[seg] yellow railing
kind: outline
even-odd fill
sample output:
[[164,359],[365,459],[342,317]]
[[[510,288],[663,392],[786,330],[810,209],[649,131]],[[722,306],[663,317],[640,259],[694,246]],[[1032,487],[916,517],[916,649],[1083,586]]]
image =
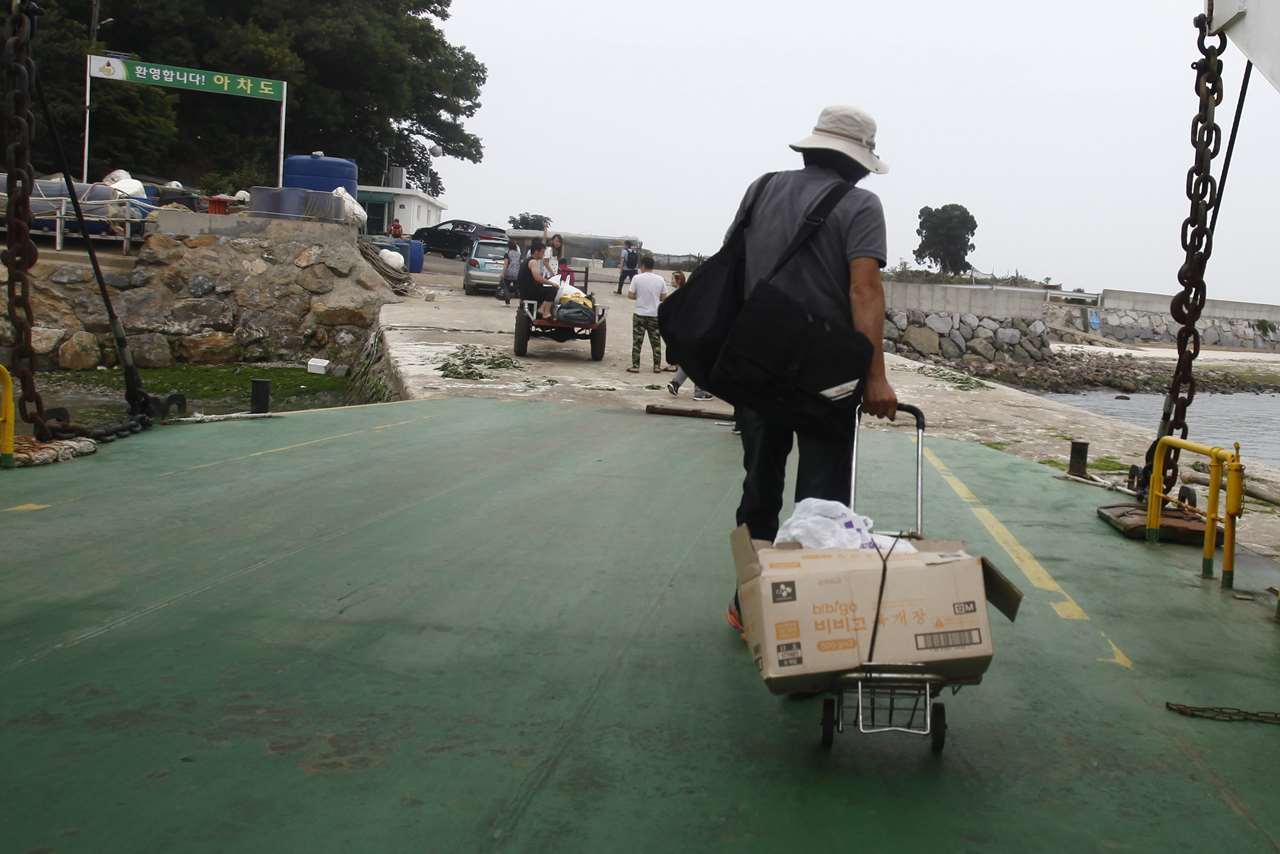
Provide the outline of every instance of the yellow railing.
[[[1244,480],[1244,466],[1240,463],[1239,444],[1235,444],[1234,451],[1199,444],[1171,436],[1165,436],[1158,441],[1148,490],[1147,537],[1148,542],[1159,542],[1162,506],[1167,497],[1162,494],[1164,461],[1169,448],[1172,447],[1209,457],[1210,465],[1202,564],[1202,577],[1213,578],[1214,553],[1216,546],[1217,524],[1222,519],[1224,526],[1222,587],[1233,588],[1234,560],[1237,520],[1243,512]],[[1219,516],[1219,493],[1224,467],[1227,478],[1225,518]]]
[[0,468],[14,468],[14,444],[15,416],[12,380],[8,371],[4,366],[0,364]]

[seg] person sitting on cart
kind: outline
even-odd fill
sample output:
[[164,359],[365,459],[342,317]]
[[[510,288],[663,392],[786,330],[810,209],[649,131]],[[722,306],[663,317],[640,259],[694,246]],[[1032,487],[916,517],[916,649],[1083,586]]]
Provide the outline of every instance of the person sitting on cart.
[[546,246],[539,240],[534,240],[531,245],[529,255],[520,269],[517,281],[521,300],[538,302],[538,316],[543,319],[549,319],[558,290],[556,286],[548,284],[549,278],[543,275],[542,265]]

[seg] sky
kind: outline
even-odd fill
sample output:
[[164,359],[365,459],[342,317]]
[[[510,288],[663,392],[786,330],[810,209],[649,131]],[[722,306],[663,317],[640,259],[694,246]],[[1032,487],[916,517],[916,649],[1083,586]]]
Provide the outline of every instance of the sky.
[[[822,106],[842,102],[866,109],[879,123],[877,151],[891,166],[888,175],[870,177],[861,185],[879,194],[886,212],[890,266],[912,257],[919,208],[963,203],[979,222],[970,260],[979,271],[1045,278],[1091,292],[1109,288],[1173,293],[1182,256],[1178,232],[1188,209],[1184,184],[1191,161],[1190,123],[1198,105],[1190,63],[1198,57],[1192,20],[1203,7],[1199,0],[1132,0],[1108,4],[932,0],[774,0],[541,0],[536,4],[458,0],[442,28],[452,42],[467,47],[489,68],[481,108],[466,126],[483,139],[486,154],[480,165],[444,158],[436,162],[446,185],[447,217],[505,225],[508,216],[524,211],[550,215],[554,230],[637,236],[653,251],[715,252],[748,182],[764,172],[800,166],[788,144],[808,134]],[[1254,73],[1207,277],[1210,298],[1280,303],[1280,274],[1272,252],[1280,236],[1280,94]],[[1218,113],[1226,138],[1245,60],[1233,46],[1224,57],[1227,96]]]

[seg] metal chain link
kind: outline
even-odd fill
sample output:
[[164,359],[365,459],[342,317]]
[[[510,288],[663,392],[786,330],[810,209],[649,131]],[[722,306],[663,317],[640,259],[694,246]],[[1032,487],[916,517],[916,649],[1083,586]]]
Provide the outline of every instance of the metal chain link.
[[29,271],[37,261],[38,253],[30,234],[32,220],[30,199],[34,172],[30,159],[31,136],[34,123],[30,87],[35,72],[30,53],[32,24],[27,2],[14,2],[5,18],[3,51],[0,57],[4,88],[0,96],[0,129],[3,133],[7,176],[6,247],[0,257],[8,272],[6,288],[8,318],[14,329],[13,373],[20,386],[18,410],[23,421],[32,424],[36,439],[47,441],[53,438],[53,427],[46,415],[43,401],[37,390],[34,377],[36,357],[32,341],[34,313],[31,301],[32,282]]
[[[1195,397],[1196,387],[1192,366],[1200,351],[1201,337],[1196,327],[1206,300],[1205,269],[1212,252],[1213,233],[1210,223],[1219,201],[1219,188],[1210,168],[1221,147],[1222,133],[1214,115],[1223,98],[1221,53],[1226,49],[1226,34],[1218,33],[1217,44],[1209,44],[1210,17],[1200,14],[1193,20],[1198,32],[1197,45],[1202,57],[1191,66],[1196,72],[1195,90],[1199,98],[1199,108],[1191,123],[1191,139],[1195,152],[1193,164],[1187,173],[1186,192],[1191,207],[1181,229],[1181,245],[1186,257],[1177,275],[1182,289],[1171,301],[1171,315],[1180,327],[1177,336],[1178,361],[1164,403],[1158,437],[1169,435],[1187,438],[1186,414]],[[1170,494],[1177,488],[1180,451],[1172,447],[1166,457],[1162,474],[1165,494]],[[1153,464],[1156,443],[1152,442],[1147,455],[1147,473]]]
[[1263,712],[1247,711],[1230,707],[1195,707],[1166,701],[1166,709],[1185,716],[1232,722],[1239,722],[1243,721],[1280,724],[1280,712]]

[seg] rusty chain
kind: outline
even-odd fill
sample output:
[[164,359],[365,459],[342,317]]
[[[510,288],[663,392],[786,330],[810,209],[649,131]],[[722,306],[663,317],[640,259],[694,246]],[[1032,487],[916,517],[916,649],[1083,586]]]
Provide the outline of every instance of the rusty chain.
[[[1194,400],[1196,391],[1193,363],[1200,353],[1201,337],[1196,327],[1206,300],[1205,268],[1212,252],[1213,236],[1211,218],[1219,203],[1219,185],[1212,173],[1212,162],[1221,149],[1222,133],[1214,115],[1223,98],[1221,53],[1226,49],[1226,36],[1219,32],[1216,44],[1210,43],[1210,17],[1200,14],[1193,20],[1198,31],[1197,46],[1202,57],[1191,65],[1196,72],[1195,90],[1199,98],[1199,108],[1191,123],[1191,139],[1195,152],[1193,164],[1186,175],[1186,194],[1191,207],[1181,229],[1181,246],[1186,256],[1177,276],[1182,289],[1171,301],[1171,315],[1180,327],[1177,336],[1178,361],[1164,403],[1158,437],[1170,435],[1185,439],[1188,435],[1187,412]],[[1172,447],[1166,457],[1162,474],[1165,494],[1170,494],[1177,488],[1179,450]],[[1153,442],[1147,453],[1146,472],[1150,473],[1157,443]]]
[[1202,707],[1190,706],[1166,701],[1166,709],[1185,716],[1232,722],[1239,722],[1243,721],[1280,724],[1280,712],[1256,711],[1247,711],[1230,707]]
[[34,120],[30,91],[35,69],[31,57],[32,15],[27,2],[13,3],[5,21],[2,65],[4,90],[0,98],[0,123],[5,151],[7,206],[6,246],[0,257],[8,272],[6,284],[7,311],[15,336],[12,364],[20,389],[18,408],[21,418],[32,426],[37,439],[47,441],[53,437],[54,422],[46,416],[44,403],[36,387],[34,375],[36,356],[32,340],[34,313],[31,301],[32,282],[29,271],[37,261],[38,251],[30,235],[32,218],[30,201],[34,172],[30,157],[31,139]]

